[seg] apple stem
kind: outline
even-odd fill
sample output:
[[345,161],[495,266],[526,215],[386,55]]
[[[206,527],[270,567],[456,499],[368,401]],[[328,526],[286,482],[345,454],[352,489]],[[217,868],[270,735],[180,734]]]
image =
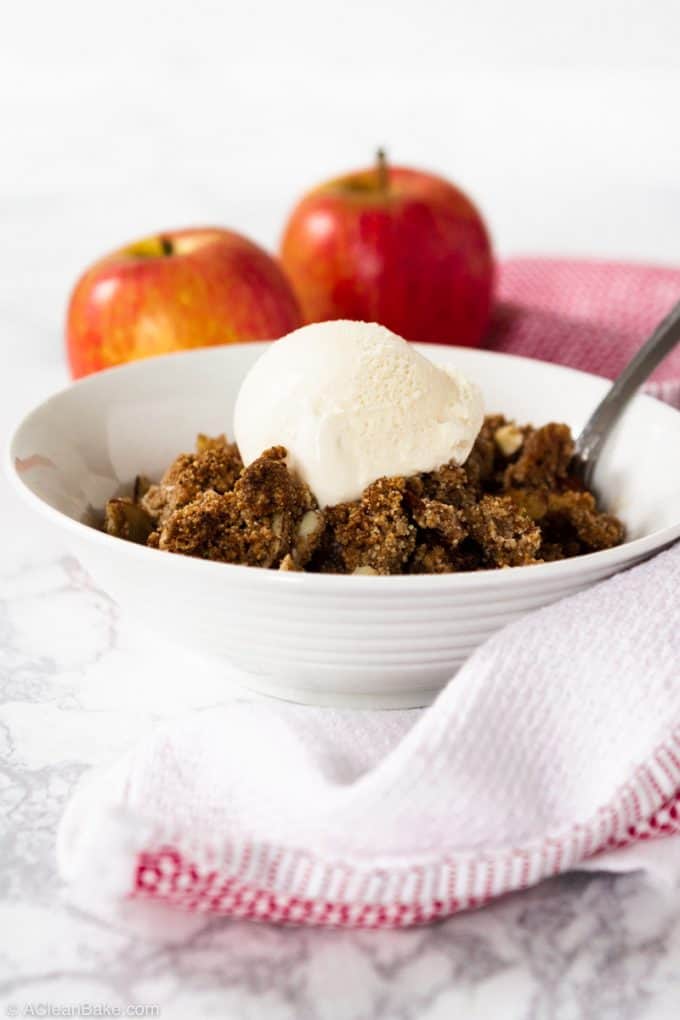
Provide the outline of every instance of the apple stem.
[[170,238],[161,235],[160,239],[160,243],[163,256],[169,256],[173,254],[173,243]]
[[384,191],[388,189],[389,185],[389,173],[385,149],[379,147],[376,153],[376,170],[379,188]]

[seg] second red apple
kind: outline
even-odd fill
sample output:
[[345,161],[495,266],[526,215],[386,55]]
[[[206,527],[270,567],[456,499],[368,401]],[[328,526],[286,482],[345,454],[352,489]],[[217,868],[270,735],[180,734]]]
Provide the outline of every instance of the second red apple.
[[439,176],[408,168],[388,166],[380,153],[376,166],[326,182],[308,193],[294,210],[284,232],[281,249],[281,261],[295,289],[307,322],[342,318],[377,321],[410,340],[475,345],[482,339],[489,321],[493,285],[494,265],[490,239],[480,213],[462,191]]

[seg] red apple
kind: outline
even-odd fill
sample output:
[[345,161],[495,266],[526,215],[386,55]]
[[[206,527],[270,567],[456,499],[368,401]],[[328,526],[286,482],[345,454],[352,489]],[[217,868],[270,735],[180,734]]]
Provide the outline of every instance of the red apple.
[[412,341],[430,341],[474,345],[482,339],[488,324],[493,288],[494,264],[489,236],[479,212],[464,193],[445,179],[414,169],[387,166],[383,154],[379,152],[377,165],[321,184],[305,196],[292,213],[284,233],[281,248],[281,261],[296,291],[307,322],[341,318],[377,321]]
[[67,319],[67,348],[72,375],[77,378],[112,365],[163,353],[240,341],[278,338],[299,326],[302,322],[296,298],[278,263],[261,248],[237,233],[217,228],[201,228],[172,231],[132,243],[96,262],[78,281],[71,296]]

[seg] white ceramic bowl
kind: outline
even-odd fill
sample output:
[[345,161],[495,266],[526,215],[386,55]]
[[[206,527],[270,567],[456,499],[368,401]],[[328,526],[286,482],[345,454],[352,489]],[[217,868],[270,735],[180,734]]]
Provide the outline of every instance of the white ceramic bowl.
[[[131,614],[172,640],[221,658],[243,671],[244,683],[263,692],[304,702],[379,707],[425,705],[483,639],[528,611],[578,591],[652,554],[680,535],[680,413],[648,397],[638,397],[629,408],[600,465],[596,482],[608,508],[623,518],[630,538],[623,546],[561,562],[461,575],[387,577],[310,575],[227,565],[172,555],[112,538],[81,522],[139,472],[156,478],[179,451],[192,449],[196,432],[230,433],[233,407],[240,380],[264,346],[245,344],[162,357],[99,373],[71,386],[41,404],[20,423],[9,447],[8,470],[19,492],[34,509],[53,522],[97,581]],[[435,361],[449,360],[481,385],[488,411],[500,411],[523,422],[566,421],[577,431],[607,388],[605,380],[550,364],[475,350],[420,344],[421,350]]]

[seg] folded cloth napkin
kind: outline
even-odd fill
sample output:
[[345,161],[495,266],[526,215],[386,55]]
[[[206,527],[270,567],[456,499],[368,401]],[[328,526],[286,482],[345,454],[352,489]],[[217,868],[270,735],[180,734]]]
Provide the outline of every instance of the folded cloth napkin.
[[[499,275],[495,316],[487,343],[492,349],[558,363],[612,378],[618,375],[634,353],[680,297],[680,273],[679,269],[586,260],[531,259],[515,258],[502,263]],[[680,349],[676,349],[655,372],[646,388],[649,393],[680,407]]]
[[[58,837],[59,867],[64,878],[109,899],[153,900],[201,912],[321,925],[402,926],[434,920],[589,862],[613,869],[639,868],[644,857],[629,848],[664,835],[680,858],[680,544],[649,562],[508,626],[477,651],[429,709],[416,712],[340,711],[245,699],[162,726],[114,766],[86,778],[66,810]],[[516,261],[505,266],[500,283],[503,301],[491,345],[511,350],[513,328],[521,351],[554,358],[563,349],[572,363],[603,369],[590,321],[601,322],[615,370],[680,294],[680,272],[674,273],[675,289],[664,287],[670,270]],[[645,298],[655,309],[630,328],[622,321],[618,346],[615,306],[642,277]],[[541,321],[557,323],[544,348],[531,350],[534,313],[527,305],[534,277]],[[580,297],[568,311],[549,312],[548,292],[571,278]],[[593,271],[599,300],[588,298],[587,276]],[[579,322],[589,350],[577,346]],[[678,380],[661,381],[669,394]]]

